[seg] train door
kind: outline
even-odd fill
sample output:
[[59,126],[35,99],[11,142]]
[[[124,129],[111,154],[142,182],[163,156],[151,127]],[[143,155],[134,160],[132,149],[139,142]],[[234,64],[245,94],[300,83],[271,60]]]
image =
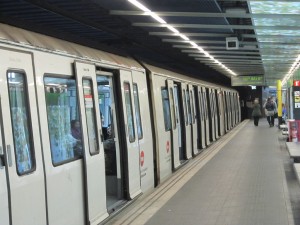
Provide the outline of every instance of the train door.
[[129,197],[132,199],[141,193],[141,184],[140,161],[140,155],[138,145],[138,139],[136,129],[136,120],[134,112],[134,100],[133,91],[132,74],[130,71],[120,70],[120,78],[121,92],[123,105],[123,109],[122,109],[124,117],[125,128],[125,132],[127,148],[127,152],[128,174],[128,187]]
[[4,144],[2,140],[3,135],[2,137],[3,127],[2,125],[3,121],[2,113],[1,100],[1,95],[0,98],[0,188],[1,186],[0,193],[0,200],[1,198],[0,205],[0,224],[3,225],[8,225],[10,224],[9,217],[9,211],[8,192],[8,188],[7,190],[8,184],[8,180],[6,168],[7,161],[6,160],[7,155],[5,154],[4,153]]
[[196,155],[198,152],[198,144],[197,146],[198,138],[197,129],[198,119],[196,116],[195,96],[194,88],[193,85],[189,85],[190,102],[191,108],[191,128],[192,136],[191,134],[192,142],[192,147],[193,155]]
[[[41,152],[41,148],[39,126],[36,103],[36,95],[34,85],[33,63],[31,54],[10,51],[1,49],[0,54],[3,56],[0,62],[0,74],[1,78],[0,87],[1,105],[2,103],[1,114],[1,128],[2,126],[0,157],[1,161],[0,176],[0,197],[1,195],[0,206],[1,210],[0,215],[0,224],[8,224],[8,214],[9,212],[10,224],[17,225],[29,224],[36,225],[47,223],[46,217],[45,189],[43,163]],[[4,168],[4,161],[6,161]]]
[[190,100],[190,96],[188,91],[188,87],[185,83],[181,83],[182,96],[182,100],[184,109],[184,116],[185,126],[184,124],[185,132],[185,153],[186,159],[190,159],[192,156],[192,150],[191,131],[191,113]]
[[96,78],[100,112],[99,113],[99,117],[101,118],[102,136],[103,145],[104,149],[105,167],[106,198],[106,205],[109,213],[114,211],[114,209],[120,205],[124,200],[124,189],[122,159],[122,152],[121,154],[119,135],[120,126],[117,119],[118,117],[117,112],[117,105],[115,93],[115,87],[113,81],[113,73],[97,70],[97,74]]
[[104,155],[103,146],[100,139],[101,131],[101,122],[99,109],[95,65],[78,62],[75,62],[75,66],[79,105],[82,122],[82,146],[85,151],[83,152],[85,179],[87,220],[89,221],[89,224],[98,224],[107,216],[106,201],[104,167]]
[[[178,131],[177,140],[178,138],[178,144],[179,158],[180,164],[184,162],[184,154],[185,156],[184,150],[183,133],[182,128],[183,130],[184,125],[183,120],[182,120],[184,112],[183,111],[183,106],[184,105],[180,104],[180,89],[178,85],[179,84],[174,84],[174,100],[175,116],[176,120],[175,121],[175,125]],[[176,136],[174,136],[174,139],[176,139]]]
[[228,131],[228,111],[226,97],[226,91],[222,91],[223,103],[224,112],[225,120],[224,119],[225,125],[224,123],[225,133],[229,132]]
[[219,137],[220,121],[219,112],[218,97],[218,93],[216,89],[213,89],[212,92],[213,97],[214,101],[214,110],[215,126],[215,134],[217,140]]
[[204,106],[202,94],[202,87],[198,86],[197,87],[197,93],[199,93],[195,96],[197,96],[196,104],[197,102],[197,110],[199,111],[198,116],[198,132],[199,146],[202,150],[203,149],[206,147],[205,144],[205,122],[204,124],[205,119]]
[[212,96],[212,92],[211,88],[207,88],[206,93],[207,91],[207,101],[209,105],[208,107],[209,117],[209,121],[210,137],[210,141],[215,141],[215,128],[214,111],[214,106]]
[[225,118],[223,104],[223,97],[221,89],[220,91],[219,89],[217,94],[218,106],[218,110],[219,126],[219,135],[222,136],[224,135],[224,133],[225,127],[224,129]]
[[203,104],[204,106],[205,119],[205,123],[204,121],[205,127],[205,132],[206,146],[210,145],[210,129],[211,129],[209,125],[210,124],[209,119],[209,114],[208,103],[209,101],[207,95],[206,89],[204,86],[202,89]]
[[179,167],[181,163],[180,162],[180,155],[184,155],[179,151],[182,151],[181,129],[181,126],[179,122],[179,113],[178,96],[178,92],[177,85],[174,85],[173,81],[171,80],[167,80],[168,91],[169,97],[170,107],[171,125],[172,123],[171,132],[172,159],[173,161],[173,169],[175,169]]
[[141,190],[144,192],[154,187],[154,175],[153,152],[153,144],[151,124],[150,117],[150,112],[148,95],[146,77],[145,73],[138,71],[132,71],[133,83],[134,108],[136,119],[137,135],[139,147],[140,163],[141,188]]

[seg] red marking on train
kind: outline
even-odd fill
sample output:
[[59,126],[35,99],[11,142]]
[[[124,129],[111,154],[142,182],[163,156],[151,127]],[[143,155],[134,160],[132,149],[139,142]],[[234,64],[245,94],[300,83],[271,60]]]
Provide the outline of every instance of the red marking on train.
[[171,142],[167,141],[166,146],[167,153],[169,153],[170,147],[170,143]]
[[144,151],[141,151],[140,156],[140,162],[142,168],[144,164]]

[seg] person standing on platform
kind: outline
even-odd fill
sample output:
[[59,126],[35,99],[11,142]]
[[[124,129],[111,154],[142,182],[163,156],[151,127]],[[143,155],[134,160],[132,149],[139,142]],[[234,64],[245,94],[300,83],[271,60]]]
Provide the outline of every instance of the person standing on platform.
[[260,107],[261,107],[257,98],[256,100],[255,98],[253,106],[252,116],[254,119],[254,125],[257,126],[258,126],[259,120],[259,119],[261,116],[261,111]]
[[269,122],[270,127],[273,127],[274,125],[274,117],[275,111],[276,109],[275,104],[272,100],[271,97],[269,97],[264,105],[265,111],[267,118],[268,124]]

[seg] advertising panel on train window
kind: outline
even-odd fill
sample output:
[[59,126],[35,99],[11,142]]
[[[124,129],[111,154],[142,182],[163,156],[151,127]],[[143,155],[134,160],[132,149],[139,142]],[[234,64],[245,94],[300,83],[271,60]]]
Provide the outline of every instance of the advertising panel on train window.
[[234,86],[250,86],[248,85],[257,86],[264,86],[265,84],[264,80],[264,76],[260,75],[256,76],[241,76],[231,77],[231,85]]

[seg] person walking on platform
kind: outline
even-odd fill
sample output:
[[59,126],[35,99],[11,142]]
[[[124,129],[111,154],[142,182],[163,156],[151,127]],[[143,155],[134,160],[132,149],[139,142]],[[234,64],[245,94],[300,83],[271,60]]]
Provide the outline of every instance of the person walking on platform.
[[261,116],[261,111],[260,107],[261,107],[257,98],[256,100],[255,98],[253,106],[252,116],[254,120],[254,124],[256,127],[257,125],[258,127],[259,119]]
[[264,105],[265,111],[267,118],[268,124],[269,122],[270,127],[273,127],[274,125],[274,116],[276,108],[275,104],[272,100],[270,96],[265,103]]

